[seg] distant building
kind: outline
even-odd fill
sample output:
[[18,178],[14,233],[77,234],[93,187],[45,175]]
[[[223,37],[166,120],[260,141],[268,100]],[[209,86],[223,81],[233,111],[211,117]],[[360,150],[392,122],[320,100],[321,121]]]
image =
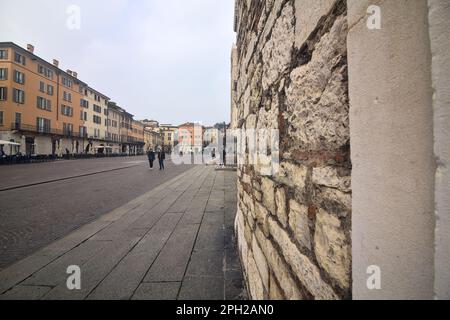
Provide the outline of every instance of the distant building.
[[115,102],[109,102],[108,105],[107,129],[107,143],[110,148],[111,152],[117,154],[122,152],[120,141],[120,117],[123,109],[118,106]]
[[90,87],[85,87],[81,89],[82,96],[80,102],[81,109],[79,117],[85,121],[83,132],[88,139],[88,143],[85,147],[85,153],[105,153],[107,148],[100,148],[106,146],[105,142],[108,136],[108,123],[107,119],[109,98]]
[[188,123],[181,124],[178,128],[178,137],[179,151],[185,153],[193,152],[198,153],[202,152],[203,148],[203,140],[204,128],[201,124],[195,123]]
[[167,152],[171,153],[175,145],[178,143],[177,138],[178,131],[178,127],[170,124],[162,124],[160,125],[160,129],[162,140],[162,144],[164,147],[166,152]]

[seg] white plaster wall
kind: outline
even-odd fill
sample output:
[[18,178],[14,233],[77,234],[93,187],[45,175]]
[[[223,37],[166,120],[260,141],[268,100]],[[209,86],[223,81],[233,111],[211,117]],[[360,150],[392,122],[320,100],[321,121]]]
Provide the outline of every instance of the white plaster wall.
[[[351,146],[353,167],[352,176],[353,193],[352,210],[353,299],[431,299],[434,295],[434,183],[435,163],[433,155],[433,124],[431,78],[430,69],[431,59],[427,20],[428,16],[427,4],[425,0],[409,1],[387,0],[383,1],[347,0],[349,24],[348,48]],[[366,9],[373,4],[380,4],[382,20],[381,30],[369,30],[366,25]],[[369,276],[366,272],[369,265],[378,265],[381,269],[381,290],[369,290],[365,284]]]
[[429,24],[432,59],[432,83],[434,92],[433,99],[434,125],[434,133],[435,139],[434,144],[437,163],[435,190],[435,209],[436,219],[435,242],[435,280],[434,284],[435,298],[440,299],[450,299],[450,172],[449,168],[450,164],[450,2],[447,0],[428,0],[429,12]]

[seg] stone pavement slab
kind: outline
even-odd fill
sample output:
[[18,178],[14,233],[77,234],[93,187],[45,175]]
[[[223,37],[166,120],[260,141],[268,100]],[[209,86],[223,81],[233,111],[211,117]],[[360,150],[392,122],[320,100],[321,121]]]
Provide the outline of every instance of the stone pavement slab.
[[[236,172],[215,171],[214,167],[196,166],[183,173],[81,228],[0,272],[0,299],[155,299],[241,299],[246,297],[239,260],[236,249],[233,228],[236,211]],[[68,290],[66,283],[68,276],[66,272],[69,265],[78,265],[81,271],[81,290]]]

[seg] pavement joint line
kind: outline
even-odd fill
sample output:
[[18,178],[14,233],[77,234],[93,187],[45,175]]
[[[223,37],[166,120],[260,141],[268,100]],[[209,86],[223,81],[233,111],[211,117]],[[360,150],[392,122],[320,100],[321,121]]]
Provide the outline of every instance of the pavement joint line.
[[[192,258],[192,255],[194,251],[195,246],[197,242],[198,237],[200,230],[201,225],[202,225],[206,209],[207,203],[203,212],[202,217],[198,228],[191,251],[189,257],[186,267],[184,271],[180,286],[177,293],[176,300],[179,300],[180,293],[183,286],[183,282],[185,281],[187,271]],[[214,170],[214,177],[213,182],[209,190],[208,201],[210,199],[212,191],[216,182],[217,173]]]
[[20,189],[30,187],[57,182],[68,180],[69,180],[95,175],[105,173],[122,170],[140,166],[136,164],[136,165],[106,170],[95,172],[84,174],[79,175],[60,178],[37,182],[28,184],[10,187],[0,189],[0,192],[2,192]]
[[[16,286],[20,285],[31,277],[36,273],[40,271],[58,259],[59,259],[92,238],[100,232],[115,222],[116,221],[104,221],[108,223],[103,227],[90,236],[86,238],[66,251],[62,252],[51,259],[44,265],[26,276],[21,280],[14,284],[10,287],[2,291],[0,291],[0,295],[4,294],[12,289]],[[0,269],[0,274],[17,264],[26,259],[44,250],[50,246],[55,242],[63,239],[75,233],[85,226],[98,221],[103,221],[101,218],[108,213],[106,213],[100,217],[79,227],[68,234],[60,238],[54,240],[53,242],[37,251],[28,255],[22,259],[11,265],[1,270]],[[197,167],[195,167],[188,170],[168,181],[155,188],[157,188],[165,184],[169,184],[178,180],[187,175]],[[127,205],[135,201],[142,196],[142,195],[127,203],[122,206],[112,210],[111,212]],[[135,208],[139,207],[142,204],[136,204]],[[149,193],[153,192],[156,189],[153,189],[148,192]],[[132,210],[134,210],[130,208],[125,214]],[[129,167],[135,167],[134,165]]]
[[[185,213],[181,213],[180,217],[169,236],[165,242],[164,243],[164,244],[158,252],[154,259],[144,274],[144,275],[139,282],[139,284],[133,291],[131,295],[130,300],[135,295],[137,290],[142,283],[152,283],[150,282],[146,282],[144,281],[148,273],[160,255],[165,246],[172,236],[183,217]],[[182,195],[187,190],[188,190],[191,185],[195,183],[195,181],[188,185],[188,186],[185,190],[173,203],[175,203]],[[166,281],[169,282],[180,282],[180,289],[182,285],[182,281]],[[206,173],[203,181],[207,179],[208,174],[207,175]],[[167,213],[166,211],[160,218],[158,221]],[[188,263],[186,267],[186,271],[189,264],[189,260]],[[151,231],[150,229],[147,233]],[[198,194],[198,190],[196,194]],[[200,186],[199,189],[200,191]],[[168,210],[171,208],[167,209]],[[154,224],[152,227],[153,228]]]
[[[147,232],[124,254],[111,269],[86,295],[83,300],[86,300],[114,270],[120,263],[144,238],[154,227],[162,218],[166,213],[165,211],[151,226]],[[134,289],[130,297],[130,299],[133,297],[137,290],[153,264],[156,260],[162,250],[172,235],[180,221],[182,217],[182,214],[177,222],[177,223],[162,247],[161,248],[150,266],[145,273],[143,278],[139,281],[139,285]],[[172,205],[185,193],[194,182],[191,182],[185,189],[171,204]],[[198,171],[193,169],[197,169],[195,166],[192,170],[188,170],[189,174],[190,175],[186,174],[187,177],[195,174],[190,171]]]

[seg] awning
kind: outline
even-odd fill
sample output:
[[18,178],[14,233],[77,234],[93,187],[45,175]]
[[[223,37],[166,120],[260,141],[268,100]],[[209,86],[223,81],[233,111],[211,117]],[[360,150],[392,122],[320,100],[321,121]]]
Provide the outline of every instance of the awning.
[[1,140],[0,140],[0,145],[8,145],[15,146],[19,146],[22,144],[9,141]]

